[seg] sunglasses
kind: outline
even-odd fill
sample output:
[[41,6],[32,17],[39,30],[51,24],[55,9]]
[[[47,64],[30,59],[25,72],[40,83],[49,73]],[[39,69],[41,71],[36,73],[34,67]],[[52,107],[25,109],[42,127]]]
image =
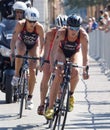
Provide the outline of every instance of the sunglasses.
[[36,21],[34,21],[26,20],[30,23],[36,23]]
[[68,27],[70,30],[79,31],[79,27],[74,27],[70,26]]

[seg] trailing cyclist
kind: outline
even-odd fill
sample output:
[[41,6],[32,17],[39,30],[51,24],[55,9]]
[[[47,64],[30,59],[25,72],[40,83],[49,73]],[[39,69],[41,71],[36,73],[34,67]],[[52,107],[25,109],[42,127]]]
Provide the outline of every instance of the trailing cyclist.
[[25,12],[27,8],[26,4],[24,2],[18,1],[16,2],[15,2],[12,8],[12,14],[7,17],[8,19],[19,20],[23,19],[25,16]]
[[[73,15],[68,16],[67,21],[67,28],[62,28],[58,30],[56,36],[54,40],[54,44],[52,49],[51,54],[52,55],[54,56],[51,61],[51,68],[54,68],[53,65],[56,60],[65,63],[66,59],[66,58],[70,58],[70,61],[74,63],[78,64],[79,57],[81,59],[79,56],[80,56],[80,47],[82,50],[82,64],[85,66],[89,65],[88,64],[88,45],[89,39],[88,35],[85,30],[81,27],[82,22],[82,18],[79,16],[75,14],[71,14]],[[53,107],[54,103],[56,99],[60,84],[62,80],[62,70],[64,69],[59,64],[58,69],[55,70],[55,77],[52,84],[50,92],[50,95],[49,106],[46,112],[45,113],[45,117],[48,119],[52,119],[53,117],[54,112]],[[77,68],[73,68],[72,70],[70,84],[71,88],[70,86],[69,109],[70,113],[73,109],[74,105],[74,99],[73,95],[77,84],[78,84],[79,78],[78,70]],[[84,79],[88,79],[89,77],[87,73],[86,74],[86,69],[83,69],[83,77]],[[56,55],[53,55],[54,54]]]
[[40,86],[40,97],[41,103],[40,101],[40,106],[38,106],[37,112],[39,115],[43,115],[44,113],[43,114],[44,110],[44,104],[46,95],[48,88],[48,82],[50,78],[51,73],[50,68],[50,55],[53,44],[54,38],[56,34],[56,33],[58,30],[59,29],[62,27],[65,28],[67,21],[67,16],[65,15],[59,15],[56,19],[55,24],[56,22],[56,26],[51,29],[51,30],[46,33],[45,43],[44,58],[44,63],[42,67],[43,73],[43,75]]

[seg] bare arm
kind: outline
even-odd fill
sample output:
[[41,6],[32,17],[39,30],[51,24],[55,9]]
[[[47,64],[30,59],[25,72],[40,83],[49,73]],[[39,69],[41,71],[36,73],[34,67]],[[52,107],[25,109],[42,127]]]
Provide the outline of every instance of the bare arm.
[[49,31],[46,33],[45,39],[45,43],[44,56],[45,60],[50,60],[47,58],[50,58],[50,53],[53,45],[54,37],[55,39],[56,29],[54,31],[53,29]]
[[44,46],[44,59],[47,60],[49,54],[50,44],[50,33],[47,32],[45,37]]
[[85,30],[83,30],[81,35],[81,39],[80,39],[82,46],[82,54],[83,62],[83,66],[85,66],[87,67],[83,69],[83,78],[84,80],[89,78],[88,69],[90,68],[88,66],[89,62],[88,64],[89,60],[88,53],[89,47],[88,42],[89,44],[89,37],[87,33],[86,34]]
[[44,30],[42,26],[40,25],[38,28],[37,33],[38,31],[39,37],[39,43],[40,41],[39,46],[39,54],[42,58],[44,51]]
[[59,37],[60,33],[59,30],[56,34],[53,42],[54,42],[51,50],[50,59],[50,64],[53,65],[54,65],[54,60],[55,62],[54,58],[55,60],[55,55],[57,52],[58,47],[60,42],[60,35]]
[[10,46],[11,50],[11,54],[12,54],[16,53],[14,52],[15,50],[15,44],[18,37],[18,33],[19,34],[21,30],[21,26],[19,22],[18,22],[15,27],[11,41]]
[[82,45],[82,52],[83,60],[83,64],[84,66],[88,65],[89,59],[88,61],[88,56],[89,44],[88,46],[89,41],[89,37],[87,33],[86,34],[85,30],[82,30],[81,34],[81,38],[80,41]]

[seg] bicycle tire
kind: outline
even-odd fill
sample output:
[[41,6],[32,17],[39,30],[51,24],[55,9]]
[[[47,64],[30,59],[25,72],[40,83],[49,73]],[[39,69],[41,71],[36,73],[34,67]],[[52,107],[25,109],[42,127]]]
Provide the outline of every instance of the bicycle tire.
[[[69,87],[64,85],[63,88],[63,93],[61,97],[60,103],[59,104],[58,109],[55,113],[54,121],[53,124],[52,129],[55,130],[57,126],[57,130],[64,130],[64,128],[66,120],[68,110],[69,98]],[[64,100],[66,104],[65,105],[67,107],[64,108]]]
[[[25,85],[24,89],[24,93],[25,105],[25,109],[27,109],[27,104],[29,92],[28,87],[28,77],[25,77],[24,87]],[[26,72],[27,73],[26,76],[29,74]]]
[[58,119],[57,115],[59,111],[59,104],[57,103],[55,103],[54,108],[54,112],[53,119],[49,120],[49,123],[50,127],[48,128],[52,128],[50,129],[55,130],[57,122],[57,117]]
[[66,104],[65,103],[66,107],[65,110],[62,112],[64,112],[64,116],[61,130],[64,130],[65,125],[68,111],[69,109],[69,86],[67,86],[67,90],[65,98]]
[[19,111],[20,118],[22,118],[23,108],[25,95],[25,80],[22,74],[21,78],[22,80],[20,86],[21,87],[20,90],[21,88],[20,97],[21,98],[20,105],[20,113]]

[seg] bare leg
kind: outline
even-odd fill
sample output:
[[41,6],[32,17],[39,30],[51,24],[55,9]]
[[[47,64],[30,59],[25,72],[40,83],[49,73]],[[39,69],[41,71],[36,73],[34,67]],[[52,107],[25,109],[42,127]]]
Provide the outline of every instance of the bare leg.
[[[33,93],[36,80],[36,66],[37,62],[32,60],[30,60],[29,63],[29,82],[28,87],[29,91],[29,95],[32,95]],[[37,49],[37,45],[36,45],[30,50],[29,51],[29,55],[33,57],[36,57],[37,56],[36,51],[37,53],[36,47]]]
[[43,67],[43,75],[42,80],[40,86],[40,95],[41,101],[40,106],[44,105],[45,98],[48,90],[48,83],[50,76],[51,72],[50,74],[50,65],[46,63],[45,63]]
[[[61,70],[62,72],[62,68],[60,65],[56,71],[55,69],[55,77],[51,87],[50,94],[49,108],[49,109],[53,108],[54,103],[58,94],[59,89],[60,91],[59,87],[62,80],[62,75]],[[57,52],[56,59],[59,61],[65,62],[65,57],[61,49],[59,48]]]
[[[74,91],[78,83],[79,80],[79,76],[78,72],[79,74],[79,69],[77,68],[73,68],[72,71],[71,76],[70,87],[71,85],[70,91],[74,93]],[[79,64],[80,60],[78,59],[80,59],[79,54],[80,56],[80,52],[78,52],[74,55],[73,55],[71,59],[73,63]]]
[[[24,43],[23,43],[19,40],[17,40],[16,45],[17,54],[20,55],[24,55],[26,51],[26,47],[25,47]],[[15,76],[19,77],[19,73],[22,63],[22,59],[18,58],[15,58]]]
[[79,79],[78,73],[77,69],[75,70],[73,70],[72,74],[75,75],[71,77],[70,86],[71,86],[70,91],[74,93],[74,91],[78,83]]
[[55,77],[51,87],[50,94],[49,108],[50,109],[52,109],[57,96],[60,84],[62,80],[62,77],[60,77],[60,73],[57,71],[59,71],[58,69],[55,73]]
[[29,84],[28,82],[29,95],[32,95],[33,93],[34,87],[36,80],[36,75],[35,77],[36,72],[35,68],[34,70],[30,68],[29,71]]

